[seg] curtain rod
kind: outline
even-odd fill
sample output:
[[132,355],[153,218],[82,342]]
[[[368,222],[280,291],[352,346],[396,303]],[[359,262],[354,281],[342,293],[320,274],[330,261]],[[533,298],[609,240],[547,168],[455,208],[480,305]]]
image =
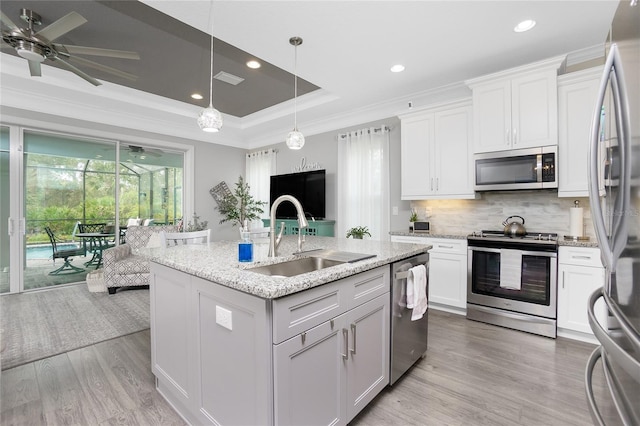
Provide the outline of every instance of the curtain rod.
[[[369,128],[357,130],[355,132],[361,131],[369,133],[373,130],[374,133],[384,131],[388,132],[390,129],[388,126],[384,125],[380,126],[382,127],[376,128]],[[348,135],[348,133],[341,133],[343,134],[338,134],[338,138],[341,139],[345,139]],[[351,133],[353,132],[348,132]]]
[[256,156],[262,154],[277,153],[278,151],[277,149],[273,148],[274,149],[256,151],[251,153],[247,153],[246,155],[247,157]]

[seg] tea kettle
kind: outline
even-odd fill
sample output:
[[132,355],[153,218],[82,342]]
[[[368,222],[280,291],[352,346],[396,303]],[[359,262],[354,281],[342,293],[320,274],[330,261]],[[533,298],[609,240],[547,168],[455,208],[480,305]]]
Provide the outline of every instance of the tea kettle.
[[[504,226],[504,233],[506,236],[517,237],[521,237],[526,235],[526,230],[524,226],[525,221],[523,217],[515,215],[509,217],[502,223]],[[518,218],[522,221],[521,223],[514,221],[508,222],[513,218]]]

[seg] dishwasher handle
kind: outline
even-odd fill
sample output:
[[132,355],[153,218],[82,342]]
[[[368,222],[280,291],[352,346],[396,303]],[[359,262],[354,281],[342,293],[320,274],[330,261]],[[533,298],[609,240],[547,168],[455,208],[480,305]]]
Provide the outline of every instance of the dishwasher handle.
[[[400,271],[395,273],[393,278],[395,281],[404,280],[408,278],[409,273],[408,269],[407,271]],[[419,263],[413,266],[417,266],[421,264],[424,265],[428,272],[428,264],[426,263]]]

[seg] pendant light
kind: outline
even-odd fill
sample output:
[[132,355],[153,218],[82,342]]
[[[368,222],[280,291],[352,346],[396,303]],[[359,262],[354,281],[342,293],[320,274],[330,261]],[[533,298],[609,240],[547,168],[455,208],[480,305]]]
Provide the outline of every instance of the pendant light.
[[210,84],[210,92],[209,97],[210,101],[209,106],[201,111],[198,116],[197,121],[198,124],[201,129],[206,132],[218,132],[223,124],[223,119],[221,113],[213,107],[212,102],[213,80],[213,52],[214,44],[213,29],[212,27],[210,59],[211,63]]
[[297,47],[302,44],[303,40],[299,37],[292,37],[289,41],[294,47],[294,127],[292,131],[288,133],[286,140],[286,145],[293,150],[299,150],[304,146],[305,140],[304,135],[297,129]]

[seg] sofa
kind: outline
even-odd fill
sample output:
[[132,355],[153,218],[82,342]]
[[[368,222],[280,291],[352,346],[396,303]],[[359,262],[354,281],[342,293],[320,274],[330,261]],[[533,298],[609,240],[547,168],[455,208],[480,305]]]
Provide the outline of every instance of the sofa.
[[138,254],[141,248],[160,247],[160,235],[161,231],[170,232],[179,232],[178,226],[168,225],[161,226],[133,226],[126,228],[125,243],[105,250],[102,252],[105,284],[109,294],[115,294],[118,288],[125,287],[146,286],[150,285],[150,265],[148,260]]

